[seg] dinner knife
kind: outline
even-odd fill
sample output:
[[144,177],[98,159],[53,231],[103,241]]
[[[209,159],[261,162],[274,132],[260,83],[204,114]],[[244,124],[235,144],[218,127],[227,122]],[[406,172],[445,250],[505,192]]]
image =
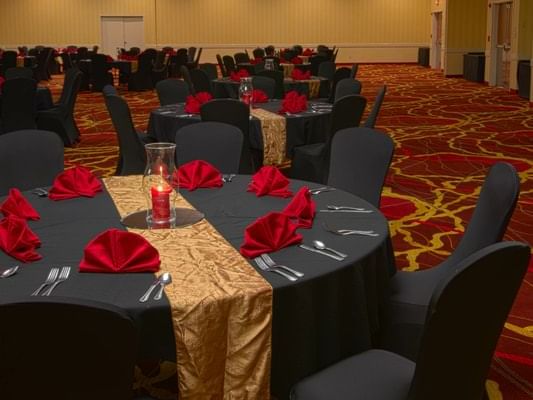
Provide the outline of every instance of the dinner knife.
[[327,256],[335,260],[339,261],[343,261],[345,259],[344,258],[337,256],[333,254],[329,253],[325,251],[320,250],[313,247],[308,246],[304,244],[300,244],[299,247],[305,250],[306,250],[320,254]]

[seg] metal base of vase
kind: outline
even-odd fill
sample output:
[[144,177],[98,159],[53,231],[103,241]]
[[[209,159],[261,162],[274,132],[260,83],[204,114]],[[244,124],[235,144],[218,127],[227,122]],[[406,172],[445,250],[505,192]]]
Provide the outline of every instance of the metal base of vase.
[[191,225],[200,221],[206,216],[197,210],[185,208],[176,208],[176,220],[170,227],[170,223],[156,224],[147,222],[147,210],[139,211],[128,215],[121,219],[121,223],[128,228],[141,229],[170,229],[183,227]]

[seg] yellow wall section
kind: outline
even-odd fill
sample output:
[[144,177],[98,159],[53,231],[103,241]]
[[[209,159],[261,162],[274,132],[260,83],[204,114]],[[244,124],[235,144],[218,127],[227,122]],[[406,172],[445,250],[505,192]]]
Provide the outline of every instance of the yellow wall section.
[[448,17],[448,31],[447,46],[450,48],[459,48],[484,49],[485,45],[486,24],[487,14],[487,0],[449,0]]
[[533,42],[533,0],[521,0],[519,5],[520,9],[519,32],[518,41],[519,45],[518,52],[518,59],[529,59],[533,58],[532,50]]

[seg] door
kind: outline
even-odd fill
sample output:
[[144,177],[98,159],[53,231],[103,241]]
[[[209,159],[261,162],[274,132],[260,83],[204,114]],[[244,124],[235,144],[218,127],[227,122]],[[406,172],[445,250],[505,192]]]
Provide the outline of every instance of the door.
[[431,67],[435,69],[442,69],[441,61],[442,53],[441,55],[442,47],[442,12],[436,12],[432,14],[432,36],[431,59]]
[[144,26],[143,17],[102,16],[101,19],[102,43],[102,53],[116,56],[118,49],[123,48],[139,47],[140,49],[144,49]]
[[512,3],[505,3],[495,4],[496,8],[497,29],[496,56],[496,85],[505,88],[509,88],[510,86],[511,43]]

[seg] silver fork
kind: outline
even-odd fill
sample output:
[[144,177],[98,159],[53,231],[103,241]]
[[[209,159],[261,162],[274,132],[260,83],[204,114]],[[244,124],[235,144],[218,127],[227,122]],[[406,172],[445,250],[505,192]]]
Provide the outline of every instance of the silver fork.
[[44,296],[49,296],[58,284],[68,279],[70,273],[71,267],[66,266],[61,269],[59,276],[59,278],[41,295]]
[[309,189],[309,191],[312,195],[316,195],[321,193],[324,192],[334,191],[335,189],[336,188],[326,187],[319,187],[317,188]]
[[39,288],[34,291],[31,295],[32,296],[37,296],[41,290],[45,288],[48,285],[52,284],[56,279],[59,273],[59,268],[52,268],[49,272],[49,273],[44,283],[39,286]]
[[272,268],[275,267],[284,269],[298,277],[303,277],[304,273],[300,272],[289,267],[275,262],[267,253],[265,253],[261,255],[262,258],[268,266]]
[[256,257],[254,260],[260,269],[266,271],[276,273],[283,276],[287,279],[291,281],[295,281],[298,279],[297,278],[281,270],[276,267],[269,267],[261,257]]
[[368,236],[375,237],[379,236],[379,234],[371,230],[366,231],[364,230],[339,229],[334,229],[332,228],[324,222],[323,221],[322,225],[325,230],[332,233],[343,236],[356,235]]

